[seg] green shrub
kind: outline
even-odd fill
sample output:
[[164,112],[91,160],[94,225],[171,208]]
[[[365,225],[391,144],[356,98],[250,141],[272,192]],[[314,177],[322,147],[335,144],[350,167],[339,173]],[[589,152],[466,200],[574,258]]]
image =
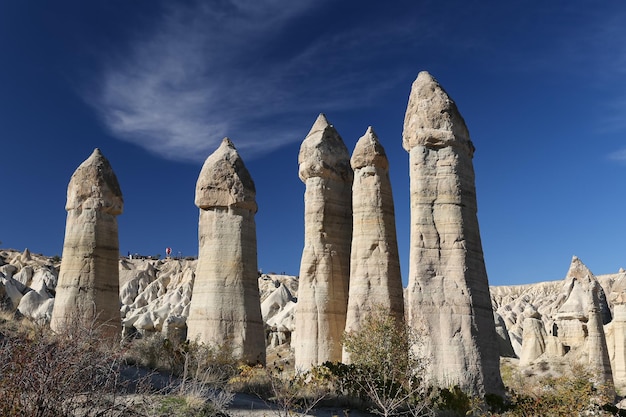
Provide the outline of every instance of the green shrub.
[[511,416],[540,416],[591,415],[614,415],[614,414],[602,411],[602,407],[610,401],[609,394],[613,388],[608,386],[594,386],[591,372],[583,365],[574,363],[569,370],[569,375],[557,377],[548,376],[535,378],[534,382],[523,385],[518,385],[510,390],[511,400],[510,410],[504,415]]
[[373,312],[364,318],[358,331],[349,332],[344,335],[344,347],[350,357],[351,364],[327,363],[314,369],[315,374],[325,376],[330,380],[337,395],[344,397],[356,404],[362,404],[371,412],[385,417],[406,414],[416,416],[433,414],[427,402],[427,386],[422,377],[427,361],[415,353],[421,341],[402,321],[398,321],[382,308],[376,308]]

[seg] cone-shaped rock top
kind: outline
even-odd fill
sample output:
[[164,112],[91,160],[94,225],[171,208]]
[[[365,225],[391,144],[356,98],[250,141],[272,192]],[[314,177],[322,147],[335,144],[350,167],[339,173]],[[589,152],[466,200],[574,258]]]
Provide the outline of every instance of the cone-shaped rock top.
[[217,150],[207,158],[201,170],[196,186],[195,205],[201,209],[206,209],[222,207],[238,207],[257,212],[257,205],[255,199],[256,194],[254,182],[243,162],[234,145],[229,138],[224,138]]
[[385,151],[372,127],[370,126],[362,137],[358,141],[352,154],[351,163],[352,168],[356,170],[368,166],[373,166],[384,170],[388,170],[389,164]]
[[312,177],[319,177],[333,179],[348,182],[352,181],[352,170],[350,167],[350,158],[348,150],[339,134],[333,126],[329,123],[324,114],[320,114],[306,137],[302,142],[298,158],[299,168],[299,176],[302,181]]
[[474,150],[467,127],[454,102],[434,78],[427,71],[422,71],[413,83],[405,117],[403,136],[403,146],[408,152],[414,147],[420,145],[433,148],[440,148],[453,146],[465,149],[472,156]]
[[575,318],[586,317],[590,307],[588,304],[591,296],[589,293],[598,292],[592,296],[597,297],[599,308],[604,325],[611,320],[611,314],[604,291],[597,281],[596,277],[582,261],[578,257],[573,256],[568,272],[564,281],[563,288],[555,303],[558,305],[557,318]]
[[595,276],[589,269],[577,256],[573,256],[570,265],[568,272],[566,276],[566,280],[576,279],[583,282],[590,283],[595,280]]
[[122,213],[123,207],[123,199],[121,190],[116,176],[109,162],[102,154],[97,147],[90,156],[77,169],[72,176],[69,183],[67,191],[67,197],[66,210],[71,210],[80,208],[85,209],[94,209],[103,211],[113,215],[118,215]]

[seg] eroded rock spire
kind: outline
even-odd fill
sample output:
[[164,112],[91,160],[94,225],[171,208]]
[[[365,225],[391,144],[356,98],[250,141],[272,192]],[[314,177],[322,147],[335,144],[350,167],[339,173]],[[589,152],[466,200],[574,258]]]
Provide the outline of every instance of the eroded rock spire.
[[345,326],[348,294],[350,253],[352,222],[351,191],[353,175],[348,151],[343,141],[333,126],[329,124],[325,116],[321,113],[301,145],[298,159],[299,165],[299,177],[306,184],[305,199],[305,243],[301,261],[294,341],[296,369],[304,370],[327,361],[340,361],[342,357],[342,337]]
[[188,339],[216,346],[229,345],[235,357],[248,363],[265,363],[265,341],[258,286],[257,247],[255,216],[257,208],[254,182],[231,141],[226,137],[215,152],[206,159],[196,185],[195,205],[200,208],[199,221],[199,255],[188,320]]
[[474,173],[472,161],[474,148],[464,121],[450,97],[429,73],[421,72],[413,84],[406,112],[403,135],[403,145],[410,155],[411,236],[408,294],[408,319],[411,326],[424,334],[426,351],[431,359],[429,366],[430,377],[436,383],[448,386],[458,384],[464,391],[503,394],[503,386],[499,370],[499,356],[488,283],[478,224]]
[[119,250],[118,229],[116,216],[123,212],[123,198],[119,184],[109,162],[101,153],[99,149],[95,149],[91,156],[80,165],[72,176],[67,189],[67,217],[62,260],[56,292],[56,297],[51,319],[51,328],[56,331],[63,331],[66,326],[76,326],[76,321],[84,320],[86,324],[97,323],[111,335],[121,335],[121,324],[119,300],[119,274],[118,270]]
[[[389,164],[386,154],[373,129],[370,126],[356,144],[351,160],[351,165],[354,171],[354,180],[352,189],[353,229],[351,252],[349,296],[346,324],[346,332],[357,331],[361,328],[362,322],[367,316],[381,309],[395,318],[399,324],[404,322],[404,303],[396,234],[394,206],[391,185],[389,178]],[[349,363],[349,352],[343,351],[343,363]]]

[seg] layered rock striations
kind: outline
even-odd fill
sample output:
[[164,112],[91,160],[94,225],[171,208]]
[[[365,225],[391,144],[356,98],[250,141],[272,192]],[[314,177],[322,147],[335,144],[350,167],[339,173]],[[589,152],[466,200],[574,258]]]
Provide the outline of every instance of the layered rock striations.
[[437,384],[458,385],[465,390],[481,393],[502,393],[503,386],[499,370],[498,347],[478,224],[475,182],[472,160],[474,148],[464,121],[455,104],[429,73],[421,72],[413,84],[404,121],[403,145],[410,155],[411,235],[408,295],[408,318],[410,326],[424,332],[426,354],[431,360],[429,367],[430,376]]
[[123,198],[117,178],[108,161],[101,153],[99,149],[95,149],[91,156],[80,165],[72,176],[67,189],[67,217],[62,259],[50,325],[53,330],[61,331],[67,326],[75,326],[79,320],[101,324],[110,334],[119,335],[121,331],[118,260],[119,254],[118,228],[116,216],[123,212]]
[[304,370],[326,361],[342,361],[342,336],[345,328],[350,270],[350,254],[352,222],[351,190],[353,177],[348,150],[340,136],[321,113],[301,145],[298,159],[300,179],[305,183],[305,239],[300,270],[299,294],[295,320],[294,348],[296,369]]
[[220,146],[204,163],[196,185],[195,205],[200,208],[199,223],[199,255],[188,320],[188,339],[212,345],[229,345],[237,358],[249,363],[265,363],[265,341],[258,284],[257,247],[255,216],[257,208],[254,182],[231,141],[225,138]]
[[[396,234],[394,208],[387,156],[373,129],[369,127],[365,135],[360,138],[356,145],[351,158],[351,166],[354,171],[354,180],[352,188],[352,208],[353,224],[351,252],[349,296],[345,332],[360,330],[362,321],[377,309],[385,310],[399,322],[404,322],[404,303]],[[349,354],[344,349],[342,362],[349,363]]]
[[[554,303],[553,309],[557,311],[554,315],[553,335],[558,337],[567,350],[580,345],[584,343],[588,335],[587,323],[589,319],[589,311],[596,309],[603,325],[611,322],[611,314],[604,291],[593,274],[580,259],[574,256],[572,260],[560,293]],[[597,293],[593,296],[597,299],[597,305],[593,306],[591,293]]]
[[605,334],[611,363],[612,375],[614,379],[615,386],[621,388],[622,390],[626,389],[626,273],[622,269],[617,276],[610,292],[609,300],[613,307],[613,321],[607,325]]
[[611,402],[615,395],[614,388],[614,384],[608,347],[602,319],[601,309],[600,294],[605,295],[597,280],[594,280],[588,293],[588,314],[586,348],[589,365],[594,383],[605,388],[605,390],[611,390],[604,393],[609,395]]

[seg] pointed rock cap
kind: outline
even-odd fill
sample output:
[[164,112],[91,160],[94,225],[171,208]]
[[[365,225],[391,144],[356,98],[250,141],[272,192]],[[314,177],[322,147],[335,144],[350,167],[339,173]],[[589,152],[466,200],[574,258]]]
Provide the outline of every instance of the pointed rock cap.
[[217,150],[207,158],[202,168],[196,184],[195,203],[198,208],[205,210],[222,207],[236,207],[245,209],[256,213],[257,209],[255,185],[250,175],[234,145],[229,138],[224,138]]
[[351,182],[353,177],[353,173],[350,165],[350,158],[348,150],[340,136],[333,126],[329,123],[324,114],[320,114],[306,137],[302,142],[298,158],[299,168],[299,177],[305,183],[307,178],[318,177],[334,179],[338,181]]
[[351,160],[351,165],[354,170],[368,166],[372,166],[387,171],[389,167],[389,163],[385,151],[372,127],[370,126],[362,137],[358,141],[353,152]]
[[611,292],[609,296],[610,301],[614,304],[626,304],[626,271],[621,267],[613,284],[611,288]]
[[403,148],[409,152],[414,147],[419,145],[436,149],[451,146],[457,147],[466,151],[471,157],[474,151],[474,147],[470,139],[467,127],[454,102],[434,78],[427,71],[422,71],[413,83],[405,116],[403,135]]
[[21,257],[22,261],[30,261],[32,260],[31,253],[28,248],[24,248],[26,249],[22,252]]
[[589,304],[590,300],[597,299],[598,306],[597,307],[602,316],[604,325],[610,321],[611,315],[604,291],[597,280],[595,276],[583,262],[578,257],[573,256],[568,272],[564,281],[563,290],[558,298],[564,301],[557,311],[556,318],[562,319],[566,318],[579,319],[588,317],[588,312],[591,307]]
[[590,270],[577,256],[573,256],[566,277],[566,281],[574,279],[578,280],[585,283],[590,283],[596,280],[595,276]]
[[80,208],[85,209],[93,209],[102,211],[112,215],[118,215],[122,213],[123,209],[123,199],[120,187],[116,176],[109,162],[102,154],[97,147],[90,156],[77,169],[72,176],[69,183],[67,191],[67,197],[66,210],[71,210]]

